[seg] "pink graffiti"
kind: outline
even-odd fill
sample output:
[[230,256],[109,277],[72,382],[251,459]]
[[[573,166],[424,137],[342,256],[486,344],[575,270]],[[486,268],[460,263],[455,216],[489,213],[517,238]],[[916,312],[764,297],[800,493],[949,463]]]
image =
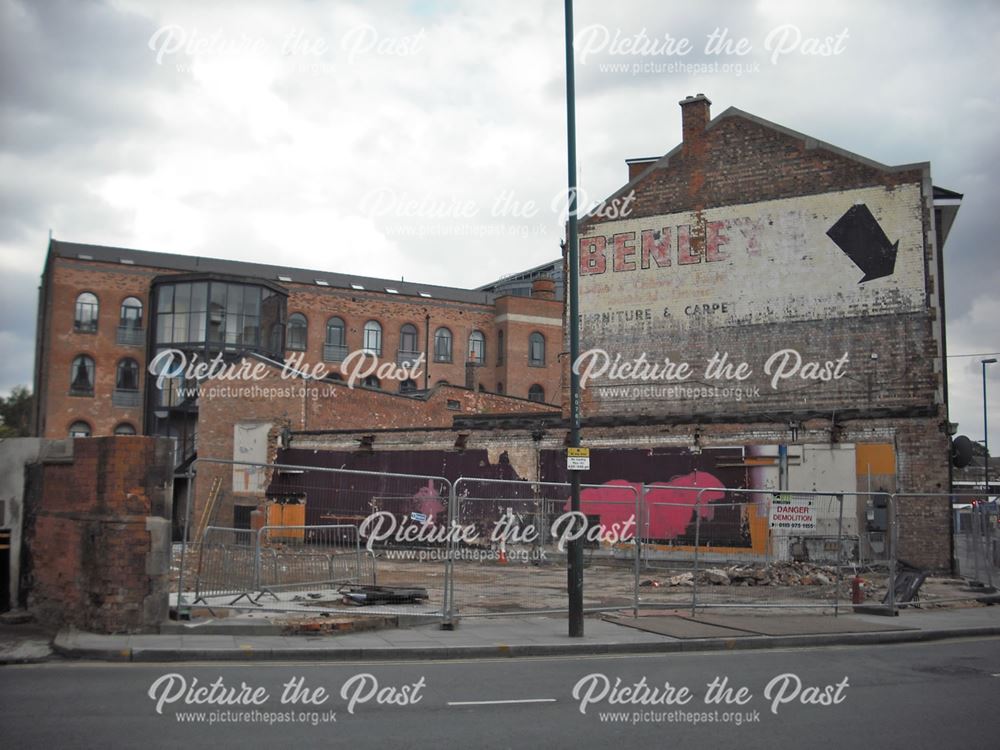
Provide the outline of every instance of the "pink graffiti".
[[[646,514],[648,518],[648,527],[643,529],[643,538],[670,540],[682,535],[693,519],[692,510],[698,496],[697,490],[707,488],[702,494],[699,512],[703,520],[714,520],[714,509],[709,503],[723,499],[725,495],[725,484],[709,472],[696,471],[691,473],[675,477],[668,481],[652,483],[647,486],[646,501]],[[623,524],[636,514],[634,494],[625,488],[631,487],[640,493],[643,485],[619,479],[606,482],[600,487],[584,489],[581,493],[581,510],[584,514],[600,516],[601,528],[606,531],[616,524]],[[564,509],[569,510],[569,502]]]
[[428,479],[426,486],[422,487],[416,492],[412,498],[418,511],[432,520],[439,513],[445,509],[445,504],[440,501],[438,492],[434,484],[433,480]]

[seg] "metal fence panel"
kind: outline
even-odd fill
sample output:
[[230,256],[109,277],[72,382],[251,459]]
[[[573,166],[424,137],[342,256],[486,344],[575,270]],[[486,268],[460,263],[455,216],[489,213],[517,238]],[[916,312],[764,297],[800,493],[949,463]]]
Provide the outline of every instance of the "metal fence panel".
[[256,588],[260,595],[270,594],[273,599],[279,600],[278,592],[308,591],[315,595],[325,592],[337,592],[344,584],[376,585],[374,556],[362,547],[358,526],[343,524],[315,526],[265,526],[260,529],[257,536],[257,562],[258,568]]
[[[439,477],[314,467],[197,459],[191,473],[209,475],[200,478],[200,488],[222,486],[219,506],[231,512],[233,500],[226,497],[228,489],[243,481],[243,494],[257,500],[268,522],[257,539],[250,530],[230,529],[231,533],[242,532],[239,544],[201,544],[194,602],[228,607],[246,595],[266,609],[299,609],[309,605],[309,611],[347,611],[359,614],[404,614],[442,616],[446,612],[448,531],[450,524],[451,483]],[[381,587],[404,588],[418,596],[373,606],[354,606],[363,599],[339,590],[348,585],[376,585]],[[205,518],[206,497],[189,504],[185,529],[195,529],[195,515]],[[181,556],[190,559],[195,545],[181,544]],[[178,580],[178,601],[188,603],[184,596],[185,581]],[[231,593],[240,596],[225,603],[218,598]],[[245,549],[248,545],[255,548],[248,560]],[[179,564],[181,576],[191,566]],[[248,581],[247,566],[252,570],[252,581]]]
[[257,550],[256,533],[252,530],[210,526],[205,529],[199,546],[194,603],[207,602],[210,597],[234,597],[228,604],[234,603],[245,597],[251,600],[256,589],[256,554]]
[[452,545],[450,574],[452,587],[450,616],[473,617],[501,614],[567,612],[567,585],[566,552],[569,541],[578,536],[585,548],[584,608],[590,610],[628,609],[635,606],[636,543],[634,539],[640,489],[625,482],[613,487],[582,485],[580,516],[570,515],[570,484],[564,483],[462,478],[455,482],[455,521],[466,533]]

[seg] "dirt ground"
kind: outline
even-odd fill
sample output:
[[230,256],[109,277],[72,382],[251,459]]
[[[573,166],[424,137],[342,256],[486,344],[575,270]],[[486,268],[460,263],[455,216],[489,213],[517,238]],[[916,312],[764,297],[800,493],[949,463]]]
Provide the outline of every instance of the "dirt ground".
[[[648,561],[638,572],[640,608],[683,609],[693,606],[798,608],[821,611],[850,607],[855,570],[847,565],[841,569],[838,587],[836,567],[801,563],[735,564],[703,563],[695,579],[689,562]],[[461,616],[566,610],[566,558],[550,556],[540,561],[513,551],[507,563],[494,559],[456,560],[453,564],[453,608]],[[631,609],[635,604],[636,571],[632,560],[590,554],[584,566],[584,608],[590,610]],[[424,587],[429,597],[419,610],[441,610],[445,601],[445,562],[428,554],[428,559],[395,559],[383,550],[375,558],[375,583],[380,586]],[[917,606],[925,608],[945,606],[976,606],[974,590],[961,578],[929,577],[920,588]],[[307,601],[309,608],[343,609],[336,586],[296,585],[292,571],[282,601]],[[880,604],[887,593],[888,577],[885,568],[859,571],[865,604]],[[194,591],[197,570],[186,565],[184,590]],[[172,591],[176,591],[178,569],[175,565]],[[394,609],[404,613],[408,605],[397,605]]]

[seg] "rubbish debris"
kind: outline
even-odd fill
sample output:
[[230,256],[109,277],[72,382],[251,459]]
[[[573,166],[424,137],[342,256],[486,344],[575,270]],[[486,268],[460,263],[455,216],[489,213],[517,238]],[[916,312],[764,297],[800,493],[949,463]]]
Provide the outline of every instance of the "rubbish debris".
[[360,606],[395,604],[407,604],[418,603],[429,598],[426,589],[422,587],[392,587],[357,585],[351,585],[340,588],[338,592],[342,595],[344,603]]

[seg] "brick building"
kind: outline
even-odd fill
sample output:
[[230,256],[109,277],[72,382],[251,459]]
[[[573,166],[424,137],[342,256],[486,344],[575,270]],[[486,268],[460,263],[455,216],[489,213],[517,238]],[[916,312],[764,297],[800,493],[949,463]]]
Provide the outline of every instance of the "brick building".
[[[948,492],[950,475],[942,250],[962,196],[933,186],[928,163],[886,166],[734,108],[711,119],[709,99],[700,94],[681,101],[682,143],[662,157],[627,160],[628,182],[604,202],[613,211],[596,211],[581,221],[579,251],[581,338],[584,415],[592,426],[614,430],[626,423],[653,424],[692,435],[699,449],[746,443],[751,464],[761,455],[787,456],[790,447],[815,466],[798,489],[820,488],[837,477],[841,486],[917,492]],[[947,500],[910,497],[901,508],[901,542],[909,559],[938,569],[949,565],[949,512]],[[864,532],[876,514],[860,498],[850,519],[852,531]],[[790,474],[785,465],[774,479]],[[848,447],[854,460],[841,457]]]
[[[358,404],[392,403],[378,419],[352,422],[342,414],[328,415],[331,423],[394,427],[419,424],[432,413],[449,414],[448,401],[469,409],[468,397],[438,398],[435,390],[448,387],[506,396],[503,410],[513,412],[559,402],[561,372],[557,357],[562,335],[562,308],[550,279],[535,278],[530,295],[469,290],[316,271],[63,242],[51,240],[40,289],[35,365],[36,431],[41,438],[139,433],[177,438],[180,463],[197,449],[198,400],[191,377],[185,379],[182,364],[207,363],[220,354],[227,364],[247,355],[314,374],[321,365],[327,380],[357,387],[338,390],[342,398],[357,391]],[[406,400],[383,398],[391,392],[406,396]],[[166,378],[149,377],[150,365]],[[239,397],[229,407],[239,411]]]
[[[942,250],[962,196],[932,185],[928,163],[887,166],[733,108],[711,119],[709,99],[700,94],[681,101],[683,142],[662,157],[629,159],[626,183],[580,223],[582,443],[591,448],[591,469],[582,476],[587,483],[717,481],[734,490],[837,490],[846,493],[842,530],[872,556],[885,550],[886,511],[867,491],[945,493],[950,485]],[[503,454],[517,477],[565,482],[566,392],[561,416],[523,414],[515,424],[486,414],[458,416],[452,429],[385,435],[370,452],[358,453],[360,431],[295,431],[279,456],[282,461],[394,471],[405,465],[424,473],[449,476],[457,443],[489,470]],[[899,506],[901,556],[908,561],[938,570],[950,565],[950,516],[947,498],[904,497]],[[816,536],[839,537],[839,517],[819,512]],[[793,539],[770,536],[767,549],[779,558],[788,555]]]
[[[889,167],[733,108],[711,119],[709,99],[700,94],[681,101],[683,142],[662,157],[627,160],[627,183],[581,221],[579,252],[584,444],[594,449],[586,483],[664,483],[706,475],[730,489],[947,492],[950,484],[942,250],[962,197],[932,185],[928,163]],[[561,264],[547,264],[473,291],[52,242],[40,302],[36,387],[40,435],[129,430],[175,436],[186,455],[242,460],[447,476],[462,472],[556,482],[565,480],[566,374],[562,297],[554,288]],[[184,397],[183,379],[169,378],[165,388],[151,388],[145,366],[166,348],[228,353],[230,362],[266,368],[259,391],[234,399],[222,377],[205,381],[197,410]],[[948,568],[951,515],[947,499],[911,497],[899,506],[901,556],[934,570]],[[222,519],[243,524],[247,510],[266,498],[271,477],[202,464],[193,513],[202,512],[210,484],[222,487]],[[344,360],[353,350],[370,350],[400,366],[429,353],[419,377],[366,383],[370,388],[349,388]],[[845,510],[843,533],[873,545],[885,529],[885,511],[861,493]],[[263,388],[288,385],[281,362],[301,367],[316,361],[334,365],[334,375],[322,381],[298,370],[293,380],[310,388],[277,396]],[[123,357],[138,362],[138,384],[120,377]],[[790,540],[767,537],[769,554],[787,555]],[[837,517],[819,517],[818,529],[839,536]]]

